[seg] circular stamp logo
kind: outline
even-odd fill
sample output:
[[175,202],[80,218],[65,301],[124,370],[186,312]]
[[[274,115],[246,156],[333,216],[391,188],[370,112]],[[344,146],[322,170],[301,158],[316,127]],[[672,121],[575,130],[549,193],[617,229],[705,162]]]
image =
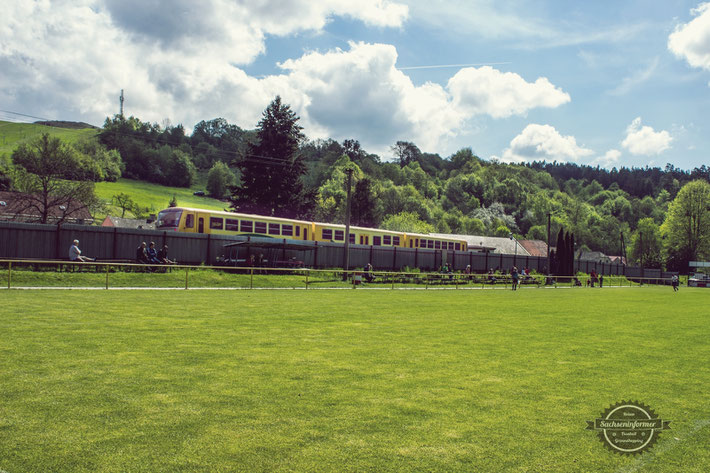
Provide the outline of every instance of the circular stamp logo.
[[658,439],[661,431],[670,429],[668,420],[663,420],[649,407],[637,401],[623,401],[613,405],[601,413],[601,417],[591,421],[587,421],[587,430],[597,431],[601,442],[617,454],[635,454],[640,453],[652,447]]

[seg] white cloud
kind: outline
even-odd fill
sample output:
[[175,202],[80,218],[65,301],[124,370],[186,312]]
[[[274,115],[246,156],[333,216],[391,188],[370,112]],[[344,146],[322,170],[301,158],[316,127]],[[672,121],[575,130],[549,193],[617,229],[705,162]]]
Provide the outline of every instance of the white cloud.
[[511,141],[509,148],[505,149],[500,160],[504,162],[510,162],[557,161],[562,162],[577,161],[581,158],[595,153],[591,150],[577,145],[576,139],[572,136],[563,136],[553,127],[549,125],[529,124],[522,132]]
[[539,6],[541,2],[529,1],[466,0],[426,1],[410,0],[410,16],[413,21],[423,22],[441,31],[457,36],[474,34],[483,38],[512,44],[517,49],[536,49],[587,44],[612,43],[624,43],[637,36],[644,31],[650,30],[655,26],[644,22],[609,24],[607,20],[602,27],[573,19],[578,13],[567,15],[561,12],[562,7],[552,9]]
[[673,139],[669,132],[665,130],[657,132],[650,126],[642,126],[640,117],[636,117],[627,128],[627,135],[621,144],[626,149],[632,154],[637,155],[657,155],[670,148]]
[[617,96],[628,94],[633,89],[650,79],[653,75],[659,64],[659,58],[655,57],[648,66],[635,72],[631,75],[624,78],[619,85],[610,91],[609,92],[610,95]]
[[284,35],[307,31],[319,31],[332,16],[345,15],[375,26],[402,26],[409,9],[400,2],[384,0],[365,0],[357,2],[357,8],[345,0],[271,0],[262,2],[221,0],[191,1],[89,0],[61,1],[27,0],[4,5],[0,21],[0,98],[5,108],[50,118],[75,119],[101,123],[104,117],[116,113],[120,88],[126,90],[126,111],[145,120],[160,120],[167,117],[190,126],[201,119],[223,116],[249,127],[254,126],[266,104],[282,87],[278,77],[261,81],[247,75],[235,65],[248,64],[265,51],[265,34]]
[[611,168],[615,166],[619,161],[621,156],[621,151],[614,149],[612,149],[607,151],[604,155],[595,159],[590,162],[590,165],[593,166],[598,165],[605,168]]
[[43,117],[102,123],[105,117],[118,113],[118,91],[125,89],[125,112],[146,121],[160,122],[166,117],[189,128],[200,120],[220,117],[245,128],[254,128],[267,104],[278,94],[300,117],[308,137],[357,138],[367,150],[382,153],[397,140],[414,141],[422,150],[436,150],[446,146],[446,142],[459,134],[468,118],[480,115],[503,117],[522,115],[534,107],[556,107],[569,101],[569,95],[541,77],[531,83],[514,73],[504,73],[490,67],[461,69],[444,85],[429,82],[416,86],[405,72],[396,69],[397,52],[393,45],[350,43],[348,50],[313,51],[279,64],[283,73],[257,78],[246,73],[241,64],[249,64],[264,51],[266,35],[291,35],[303,31],[319,31],[333,16],[348,16],[377,27],[401,27],[409,10],[400,2],[380,0],[347,1],[275,0],[264,2],[222,0],[159,2],[105,0],[41,1],[11,2],[0,17],[0,100],[4,108]]
[[470,115],[486,114],[496,118],[504,118],[513,115],[524,115],[530,108],[541,107],[555,108],[570,101],[570,96],[550,83],[547,78],[539,78],[533,83],[527,82],[517,74],[509,72],[504,73],[488,66],[477,68],[465,68],[456,73],[448,82],[448,87],[453,97],[455,105]]
[[703,3],[690,12],[696,16],[693,20],[686,24],[678,25],[673,33],[669,36],[668,47],[677,57],[684,59],[693,67],[710,70],[710,3]]

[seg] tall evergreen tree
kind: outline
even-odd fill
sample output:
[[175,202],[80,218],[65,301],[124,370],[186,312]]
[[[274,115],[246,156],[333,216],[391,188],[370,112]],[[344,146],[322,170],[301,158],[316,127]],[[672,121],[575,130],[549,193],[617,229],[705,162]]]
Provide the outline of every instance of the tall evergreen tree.
[[563,228],[560,229],[557,236],[556,251],[556,263],[554,269],[555,274],[560,275],[564,275],[565,269],[564,270],[565,252],[565,248],[564,235]]
[[297,124],[299,117],[277,96],[265,110],[257,128],[257,143],[250,145],[248,153],[240,165],[242,173],[242,186],[235,189],[230,200],[232,208],[238,211],[280,217],[295,218],[303,216],[312,205],[305,192],[301,177],[307,171],[299,152],[299,145],[305,137],[301,131],[302,127]]

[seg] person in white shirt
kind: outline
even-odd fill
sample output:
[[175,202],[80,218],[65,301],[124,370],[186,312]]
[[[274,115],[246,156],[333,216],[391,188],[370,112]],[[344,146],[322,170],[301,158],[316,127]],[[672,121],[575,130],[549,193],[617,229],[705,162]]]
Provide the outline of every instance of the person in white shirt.
[[79,240],[74,240],[72,245],[69,250],[69,257],[70,261],[81,261],[79,262],[95,261],[95,259],[84,256],[83,257],[79,248]]

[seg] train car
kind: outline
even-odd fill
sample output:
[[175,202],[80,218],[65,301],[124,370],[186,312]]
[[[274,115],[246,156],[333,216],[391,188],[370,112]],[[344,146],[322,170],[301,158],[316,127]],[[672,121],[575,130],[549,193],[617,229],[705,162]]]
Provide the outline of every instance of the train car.
[[299,240],[312,240],[314,226],[312,222],[281,218],[229,212],[180,207],[175,207],[159,211],[156,227],[161,230],[172,230],[182,232],[227,235],[238,235],[280,238]]
[[467,243],[465,240],[436,237],[424,234],[410,233],[405,233],[405,239],[404,246],[408,248],[422,248],[439,250],[460,251],[467,251]]
[[[161,230],[172,230],[182,232],[227,235],[241,235],[341,243],[345,243],[345,225],[310,222],[306,221],[248,214],[181,207],[175,207],[159,211],[156,227]],[[351,226],[349,242],[354,244],[390,247],[415,248],[424,248],[438,250],[467,251],[467,241],[419,234]]]
[[[350,226],[350,236],[349,243],[354,244],[393,247],[404,247],[404,233],[386,230],[375,229],[355,226]],[[339,243],[344,243],[345,231],[345,225],[337,224],[314,223],[315,235],[314,241],[319,241]]]

